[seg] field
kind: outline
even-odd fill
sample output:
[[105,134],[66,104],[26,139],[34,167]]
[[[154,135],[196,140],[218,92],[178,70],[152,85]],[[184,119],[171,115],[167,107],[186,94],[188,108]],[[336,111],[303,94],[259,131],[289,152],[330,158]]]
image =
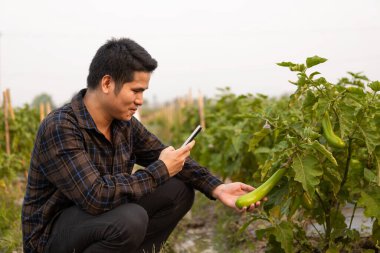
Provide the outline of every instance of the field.
[[[221,89],[218,96],[210,98],[188,96],[158,107],[146,105],[141,112],[141,121],[166,143],[178,147],[197,124],[203,125],[204,131],[196,138],[196,145],[192,152],[193,157],[225,181],[241,181],[257,187],[267,181],[272,189],[267,194],[268,200],[253,213],[238,214],[197,194],[197,201],[191,213],[184,219],[171,237],[165,248],[166,252],[364,252],[379,252],[380,244],[380,81],[370,81],[364,74],[350,72],[335,83],[325,79],[316,69],[327,60],[314,55],[302,63],[282,62],[277,64],[295,73],[290,85],[295,85],[297,89],[293,94],[279,98],[251,94],[235,95],[227,88]],[[0,252],[21,252],[20,211],[30,155],[41,116],[41,108],[13,108],[6,98],[1,112],[0,141]],[[271,175],[283,170],[283,175],[274,179]],[[189,251],[195,248],[199,251]]]

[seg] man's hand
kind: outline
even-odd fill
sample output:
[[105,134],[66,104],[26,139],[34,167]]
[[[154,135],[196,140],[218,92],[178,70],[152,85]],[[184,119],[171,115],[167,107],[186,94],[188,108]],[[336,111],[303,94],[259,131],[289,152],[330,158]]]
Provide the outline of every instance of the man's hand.
[[240,209],[235,206],[235,203],[238,197],[254,190],[255,188],[249,185],[238,182],[233,182],[235,183],[229,183],[220,185],[215,188],[212,193],[213,197],[220,200],[223,204],[236,210],[240,212],[245,211],[253,211],[255,207],[259,206],[260,205],[260,201],[259,201],[247,208]]
[[171,177],[175,175],[182,170],[184,164],[186,159],[190,154],[191,149],[192,149],[195,144],[194,140],[188,144],[187,145],[176,150],[171,146],[168,147],[163,150],[162,151],[159,157],[159,160],[162,160],[165,164],[168,170],[170,177]]

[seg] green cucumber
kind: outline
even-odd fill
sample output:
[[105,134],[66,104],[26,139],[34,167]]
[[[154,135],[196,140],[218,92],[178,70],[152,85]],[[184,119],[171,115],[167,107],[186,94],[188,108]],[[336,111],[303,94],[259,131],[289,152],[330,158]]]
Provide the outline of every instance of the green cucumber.
[[344,148],[346,145],[344,141],[333,132],[333,129],[330,120],[328,112],[326,112],[322,120],[322,126],[323,132],[328,144],[333,147],[338,148]]
[[266,181],[256,189],[253,191],[243,195],[239,197],[235,203],[236,207],[241,208],[245,207],[249,207],[250,205],[255,203],[267,196],[274,186],[276,186],[279,181],[285,173],[287,169],[288,168],[280,168]]

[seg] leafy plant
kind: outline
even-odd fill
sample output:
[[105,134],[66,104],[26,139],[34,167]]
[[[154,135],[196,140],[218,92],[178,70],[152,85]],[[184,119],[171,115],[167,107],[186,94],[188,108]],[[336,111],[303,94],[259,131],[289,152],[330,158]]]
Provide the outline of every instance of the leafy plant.
[[[259,217],[266,220],[271,224],[268,228],[257,231],[259,235],[267,238],[271,247],[287,252],[311,252],[315,249],[332,250],[349,250],[357,240],[359,236],[358,232],[352,229],[351,224],[346,224],[341,208],[351,202],[354,206],[353,217],[357,206],[363,207],[367,216],[375,219],[375,224],[379,224],[380,214],[380,133],[378,129],[380,122],[379,81],[372,82],[363,74],[349,72],[350,77],[341,79],[336,85],[328,81],[317,71],[309,73],[311,68],[328,60],[315,56],[307,58],[305,63],[280,62],[279,66],[286,67],[297,74],[297,80],[290,82],[298,87],[296,91],[287,98],[271,100],[264,96],[237,96],[226,90],[218,100],[208,102],[206,118],[208,127],[203,135],[199,137],[195,155],[201,162],[218,173],[224,178],[247,181],[257,186],[275,173],[277,166],[292,157],[291,167],[269,195],[269,199],[261,213],[252,215],[252,219]],[[303,226],[310,220],[323,226],[323,231],[317,231],[321,237],[317,246],[308,242]],[[269,132],[264,132],[262,128],[267,121],[273,129]],[[306,194],[309,204],[300,205]],[[278,210],[281,215],[273,216],[274,210]]]

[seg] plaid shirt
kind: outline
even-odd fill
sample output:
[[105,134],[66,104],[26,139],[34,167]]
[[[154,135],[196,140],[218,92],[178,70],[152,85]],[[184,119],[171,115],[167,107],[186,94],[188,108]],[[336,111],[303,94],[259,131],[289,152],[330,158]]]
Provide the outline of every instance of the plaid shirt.
[[[112,144],[97,129],[95,124],[83,102],[84,89],[72,99],[70,103],[50,113],[41,124],[38,132],[30,164],[28,182],[22,210],[22,223],[24,247],[24,253],[42,252],[48,240],[53,222],[63,209],[75,205],[94,216],[112,209],[121,204],[138,199],[144,195],[151,192],[170,178],[166,166],[159,158],[160,153],[165,147],[156,136],[150,133],[139,121],[132,117],[131,121],[122,121],[114,120],[112,124]],[[175,176],[182,180],[192,184],[194,188],[199,190],[212,199],[211,191],[222,182],[208,172],[207,168],[202,167],[189,157],[181,172]],[[132,174],[132,170],[135,163],[145,167]]]

